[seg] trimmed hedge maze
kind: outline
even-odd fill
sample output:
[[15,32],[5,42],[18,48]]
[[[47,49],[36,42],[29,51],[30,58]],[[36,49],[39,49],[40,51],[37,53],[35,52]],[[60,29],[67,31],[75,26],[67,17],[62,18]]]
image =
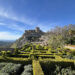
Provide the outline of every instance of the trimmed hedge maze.
[[57,48],[59,49],[54,50],[47,46],[43,46],[45,47],[38,45],[26,44],[24,47],[19,49],[17,48],[12,51],[1,51],[0,54],[0,75],[75,75],[75,64],[74,55],[75,57],[74,53],[74,49],[73,51],[68,49],[63,49]]
[[62,61],[55,61],[45,60],[41,60],[40,63],[42,68],[45,75],[75,75],[75,63],[74,62]]

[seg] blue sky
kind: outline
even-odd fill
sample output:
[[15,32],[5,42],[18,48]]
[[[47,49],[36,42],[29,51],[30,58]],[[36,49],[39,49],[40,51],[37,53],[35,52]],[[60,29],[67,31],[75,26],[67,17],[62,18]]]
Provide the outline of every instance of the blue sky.
[[24,30],[31,29],[33,29],[38,26],[39,27],[44,31],[47,31],[55,27],[56,26],[62,26],[70,24],[75,24],[75,0],[0,0],[0,40],[15,40],[19,38],[24,32]]

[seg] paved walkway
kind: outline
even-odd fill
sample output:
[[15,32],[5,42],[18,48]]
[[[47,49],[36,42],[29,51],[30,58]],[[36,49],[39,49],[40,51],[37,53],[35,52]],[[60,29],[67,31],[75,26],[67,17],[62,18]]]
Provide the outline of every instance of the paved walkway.
[[71,46],[65,46],[65,48],[74,49],[75,49],[74,45],[73,47]]

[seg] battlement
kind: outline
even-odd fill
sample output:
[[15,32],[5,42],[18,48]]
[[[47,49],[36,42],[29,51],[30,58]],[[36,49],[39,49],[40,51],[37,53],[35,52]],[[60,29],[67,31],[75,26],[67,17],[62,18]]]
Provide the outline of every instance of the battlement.
[[35,30],[37,32],[41,31],[39,27],[36,27]]
[[40,28],[38,27],[37,27],[33,30],[25,30],[25,33],[34,33],[41,32]]

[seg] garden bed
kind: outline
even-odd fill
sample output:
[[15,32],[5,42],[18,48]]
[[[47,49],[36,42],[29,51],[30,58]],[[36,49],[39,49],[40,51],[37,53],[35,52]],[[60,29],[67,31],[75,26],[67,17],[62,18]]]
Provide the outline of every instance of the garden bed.
[[31,64],[21,64],[9,63],[1,62],[0,65],[0,75],[33,75],[33,69]]
[[44,61],[46,62],[42,61],[40,63],[42,68],[45,75],[75,75],[75,66],[73,62],[66,62],[68,61],[65,62],[61,61],[63,62],[55,61],[57,62],[53,61]]

